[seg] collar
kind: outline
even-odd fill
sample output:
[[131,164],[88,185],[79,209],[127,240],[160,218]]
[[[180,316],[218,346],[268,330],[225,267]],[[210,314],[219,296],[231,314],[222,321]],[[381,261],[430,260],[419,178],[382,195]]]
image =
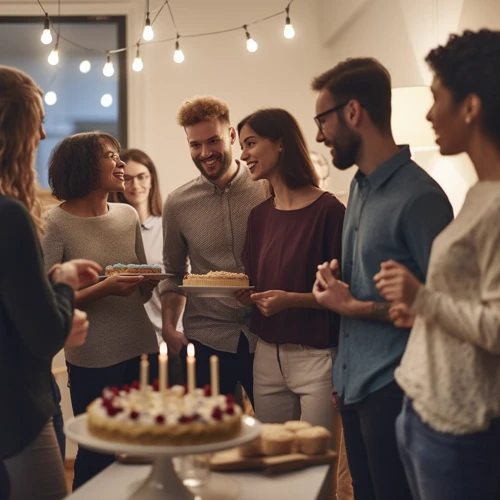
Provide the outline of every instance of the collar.
[[381,164],[371,173],[367,176],[359,170],[358,171],[355,176],[356,181],[360,184],[366,179],[366,181],[375,191],[379,188],[405,164],[411,160],[411,153],[408,145],[399,145],[399,151]]
[[[224,191],[232,186],[236,184],[244,177],[250,175],[248,168],[244,165],[238,160],[235,161],[238,167],[237,171],[235,175],[232,180],[228,183]],[[205,185],[215,192],[222,192],[216,185],[200,173],[199,179],[200,177],[201,183]]]
[[148,230],[153,228],[155,216],[151,215],[141,223],[141,227]]

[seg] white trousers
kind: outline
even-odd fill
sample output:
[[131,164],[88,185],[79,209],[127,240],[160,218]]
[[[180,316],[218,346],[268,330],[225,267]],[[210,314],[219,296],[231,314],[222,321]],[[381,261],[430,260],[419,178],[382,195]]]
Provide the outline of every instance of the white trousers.
[[264,423],[282,423],[288,420],[303,420],[312,424],[324,426],[334,434],[336,428],[335,424],[337,413],[330,403],[330,398],[333,390],[332,375],[333,360],[336,354],[335,349],[318,349],[302,345],[292,344],[277,345],[267,343],[259,339],[255,353],[254,368],[254,393],[256,417]]
[[9,476],[11,490],[9,500],[59,500],[65,497],[67,493],[64,468],[52,421],[51,418],[35,439],[19,454],[4,460],[4,464]]

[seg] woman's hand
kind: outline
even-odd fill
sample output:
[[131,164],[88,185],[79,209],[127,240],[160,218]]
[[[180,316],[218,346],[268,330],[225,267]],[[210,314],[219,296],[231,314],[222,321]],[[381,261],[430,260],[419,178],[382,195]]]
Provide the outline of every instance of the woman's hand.
[[131,295],[139,286],[144,280],[144,276],[129,276],[115,275],[107,278],[100,284],[103,288],[106,295],[112,295],[126,297]]
[[287,292],[280,290],[269,290],[269,291],[258,293],[251,293],[250,296],[251,300],[255,303],[261,313],[267,317],[271,316],[282,311],[290,306]]
[[72,327],[64,345],[65,348],[77,347],[83,345],[86,339],[89,325],[89,322],[87,318],[87,314],[79,309],[75,309],[73,314],[73,318]]
[[96,282],[98,278],[98,273],[103,269],[100,265],[93,261],[85,259],[74,259],[61,264],[57,264],[50,269],[48,274],[54,284],[59,282],[69,284],[74,290],[78,290],[83,287],[92,284]]
[[397,302],[392,304],[389,310],[389,316],[394,325],[395,326],[401,328],[411,328],[413,325],[416,316],[411,313],[406,305],[402,303]]
[[381,263],[381,270],[374,277],[376,287],[384,298],[388,301],[393,302],[400,302],[410,308],[416,297],[418,290],[422,284],[406,267],[392,260]]
[[247,306],[255,304],[251,297],[252,291],[253,290],[243,289],[242,289],[235,292],[234,295],[238,302],[242,305],[243,305]]

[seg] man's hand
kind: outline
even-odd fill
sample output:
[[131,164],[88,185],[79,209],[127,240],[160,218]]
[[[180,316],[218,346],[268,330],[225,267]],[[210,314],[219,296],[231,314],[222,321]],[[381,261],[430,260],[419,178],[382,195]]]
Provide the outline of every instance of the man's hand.
[[64,345],[65,348],[68,348],[80,346],[84,344],[87,335],[89,324],[86,313],[78,309],[74,309],[72,327]]
[[237,291],[233,294],[239,303],[246,306],[255,304],[254,303],[254,302],[251,298],[252,290],[244,289],[242,289]]
[[102,269],[100,265],[93,261],[85,259],[74,259],[61,264],[57,264],[50,269],[48,274],[50,277],[53,283],[61,282],[70,285],[74,290],[78,290],[83,287],[97,282],[98,274]]
[[401,328],[411,328],[413,325],[416,316],[411,313],[406,305],[402,303],[393,303],[389,310],[389,316],[394,325],[395,326]]
[[174,354],[178,354],[184,345],[188,345],[188,341],[184,334],[175,330],[168,330],[164,329],[162,333],[163,338],[167,344],[168,352],[172,352]]
[[318,270],[316,274],[316,279],[312,291],[315,298],[319,304],[342,315],[349,316],[353,305],[356,301],[349,291],[349,286],[335,277],[335,273],[338,277],[338,262],[335,258],[329,265],[328,262],[318,265]]
[[267,317],[271,316],[282,311],[290,306],[289,300],[287,292],[280,290],[269,290],[269,291],[257,293],[252,293],[250,296],[251,300],[255,303],[261,313]]
[[393,260],[389,260],[381,264],[381,270],[374,277],[376,287],[384,298],[391,302],[400,302],[410,308],[414,301],[418,291],[422,283],[404,266]]

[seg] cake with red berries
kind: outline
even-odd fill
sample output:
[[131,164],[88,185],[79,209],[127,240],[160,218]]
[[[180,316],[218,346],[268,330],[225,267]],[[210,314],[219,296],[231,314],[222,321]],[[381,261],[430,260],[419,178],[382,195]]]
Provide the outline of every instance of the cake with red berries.
[[184,277],[183,282],[183,286],[193,286],[216,287],[249,287],[249,279],[247,275],[242,273],[235,273],[223,271],[211,271],[206,274],[201,275],[195,274],[189,274]]
[[184,386],[177,385],[169,388],[163,393],[159,392],[157,382],[142,389],[136,381],[130,386],[125,385],[120,389],[113,387],[104,389],[101,397],[96,399],[87,407],[88,429],[95,436],[106,440],[144,445],[167,445],[172,446],[202,444],[229,440],[240,432],[242,409],[235,403],[232,395],[222,395],[212,396],[210,386],[187,393]]

